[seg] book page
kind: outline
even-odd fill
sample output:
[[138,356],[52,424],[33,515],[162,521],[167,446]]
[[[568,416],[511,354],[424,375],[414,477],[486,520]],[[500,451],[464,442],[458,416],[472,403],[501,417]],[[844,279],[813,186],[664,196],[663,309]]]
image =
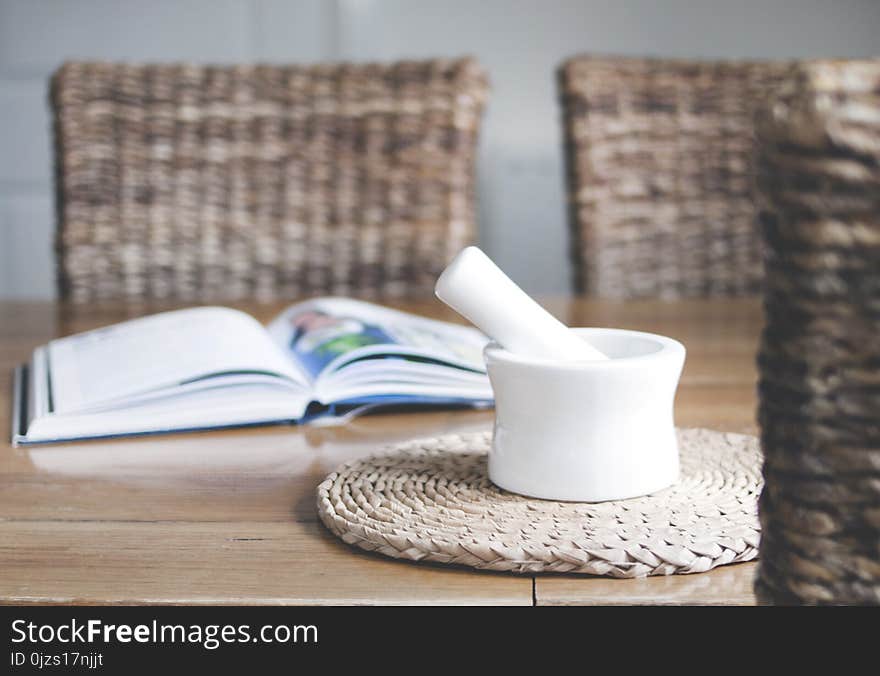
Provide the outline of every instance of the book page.
[[62,413],[85,410],[164,388],[181,385],[220,374],[267,374],[286,381],[304,383],[289,359],[268,336],[264,328],[249,315],[228,308],[203,307],[163,313],[52,341],[48,347],[53,412]]
[[161,432],[178,430],[210,429],[234,426],[294,421],[302,416],[310,398],[304,389],[296,392],[258,384],[203,389],[197,392],[171,393],[166,397],[105,410],[80,412],[69,415],[51,415],[35,421],[28,430],[28,441],[35,442]]
[[[273,339],[315,380],[355,360],[378,356],[385,356],[414,361],[428,359],[443,363],[446,367],[485,372],[481,350],[488,340],[481,333],[472,328],[429,319],[360,301],[341,298],[319,298],[287,309],[269,325],[268,330]],[[382,370],[382,364],[376,363],[373,369]]]

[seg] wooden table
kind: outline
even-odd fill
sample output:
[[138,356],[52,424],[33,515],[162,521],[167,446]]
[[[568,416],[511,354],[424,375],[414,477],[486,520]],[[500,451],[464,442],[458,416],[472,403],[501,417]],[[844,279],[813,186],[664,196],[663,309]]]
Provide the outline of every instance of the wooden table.
[[[153,307],[70,308],[49,303],[0,303],[0,601],[8,603],[447,604],[750,604],[754,564],[741,564],[698,575],[626,580],[561,576],[517,576],[399,562],[351,549],[330,536],[316,517],[314,490],[319,481],[340,462],[370,453],[388,443],[412,437],[488,428],[492,412],[432,412],[362,417],[344,428],[280,427],[12,449],[9,444],[10,369],[49,339],[157,310]],[[646,330],[673,336],[688,346],[688,357],[677,399],[677,424],[754,433],[756,368],[753,361],[762,317],[757,300],[619,303],[559,299],[546,305],[571,325],[599,325]],[[437,301],[398,304],[399,308],[453,320]],[[243,306],[264,322],[273,316],[281,306]]]

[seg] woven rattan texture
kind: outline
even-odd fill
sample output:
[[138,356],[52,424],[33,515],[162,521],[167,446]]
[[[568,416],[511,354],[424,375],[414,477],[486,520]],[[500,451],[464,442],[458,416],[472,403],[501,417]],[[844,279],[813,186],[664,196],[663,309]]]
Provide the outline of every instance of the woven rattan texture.
[[753,111],[792,66],[786,63],[707,62],[652,59],[580,57],[568,61],[560,70],[560,88],[564,118],[573,258],[578,292],[610,298],[658,297],[663,298],[734,296],[758,293],[762,276],[760,246],[752,195]]
[[764,468],[766,486],[760,502],[764,536],[756,591],[761,601],[781,603],[880,603],[880,62],[821,62],[805,65],[758,118],[758,173],[763,229],[767,244],[766,325],[760,350],[760,418],[766,462]]
[[413,297],[430,295],[438,273],[453,254],[474,239],[474,152],[487,86],[484,72],[472,60],[436,60],[385,65],[261,66],[128,65],[100,63],[69,63],[52,79],[56,135],[59,278],[62,297],[80,302],[109,299],[266,300],[326,293],[372,297]]
[[397,446],[386,453],[347,464],[329,476],[318,488],[318,511],[324,524],[346,543],[395,558],[469,566],[480,569],[526,573],[556,572],[626,577],[702,572],[721,565],[755,558],[760,537],[755,505],[760,485],[760,455],[755,437],[700,430],[679,430],[682,476],[675,486],[647,497],[600,503],[555,502],[523,497],[499,489],[488,480],[486,459],[490,441],[489,433],[425,439]]

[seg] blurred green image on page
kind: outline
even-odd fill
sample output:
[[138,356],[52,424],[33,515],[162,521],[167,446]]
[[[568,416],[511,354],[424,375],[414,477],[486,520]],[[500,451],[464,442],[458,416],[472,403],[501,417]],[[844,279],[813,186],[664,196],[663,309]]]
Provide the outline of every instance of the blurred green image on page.
[[[299,363],[316,379],[327,369],[334,370],[342,363],[350,363],[354,360],[382,358],[413,361],[426,360],[454,364],[458,367],[483,372],[482,351],[485,340],[481,335],[476,341],[469,335],[465,341],[450,334],[450,327],[460,327],[432,320],[411,321],[411,314],[403,322],[387,317],[372,316],[364,310],[365,303],[340,299],[326,299],[295,307],[271,324],[270,331],[277,332],[279,339],[286,340],[285,330],[291,330],[288,345]],[[346,303],[356,303],[355,307],[344,308]]]
[[29,363],[16,370],[14,406],[13,443],[19,444],[287,422],[295,423],[326,416],[335,416],[365,405],[447,405],[484,407],[492,405],[492,394],[483,364],[482,350],[488,339],[475,329],[425,318],[353,299],[327,297],[293,305],[265,327],[245,313],[223,307],[202,307],[157,314],[53,341],[35,350]]
[[379,344],[394,345],[398,342],[380,327],[351,316],[329,314],[323,310],[307,308],[293,314],[288,318],[294,331],[290,341],[290,348],[304,367],[316,378],[335,359],[360,348]]

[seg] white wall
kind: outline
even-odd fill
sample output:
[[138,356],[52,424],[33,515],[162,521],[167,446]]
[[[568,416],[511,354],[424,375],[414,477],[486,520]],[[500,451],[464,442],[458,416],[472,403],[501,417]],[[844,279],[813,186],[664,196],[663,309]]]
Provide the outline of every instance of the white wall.
[[340,59],[363,60],[473,54],[489,69],[493,85],[479,160],[481,241],[485,248],[529,290],[556,293],[568,288],[563,174],[554,71],[560,60],[579,52],[701,57],[854,57],[880,54],[880,0],[545,0],[125,0],[0,0],[0,297],[47,298],[53,295],[51,236],[54,221],[51,172],[51,152],[46,93],[47,76],[65,59],[221,62],[309,62]]

